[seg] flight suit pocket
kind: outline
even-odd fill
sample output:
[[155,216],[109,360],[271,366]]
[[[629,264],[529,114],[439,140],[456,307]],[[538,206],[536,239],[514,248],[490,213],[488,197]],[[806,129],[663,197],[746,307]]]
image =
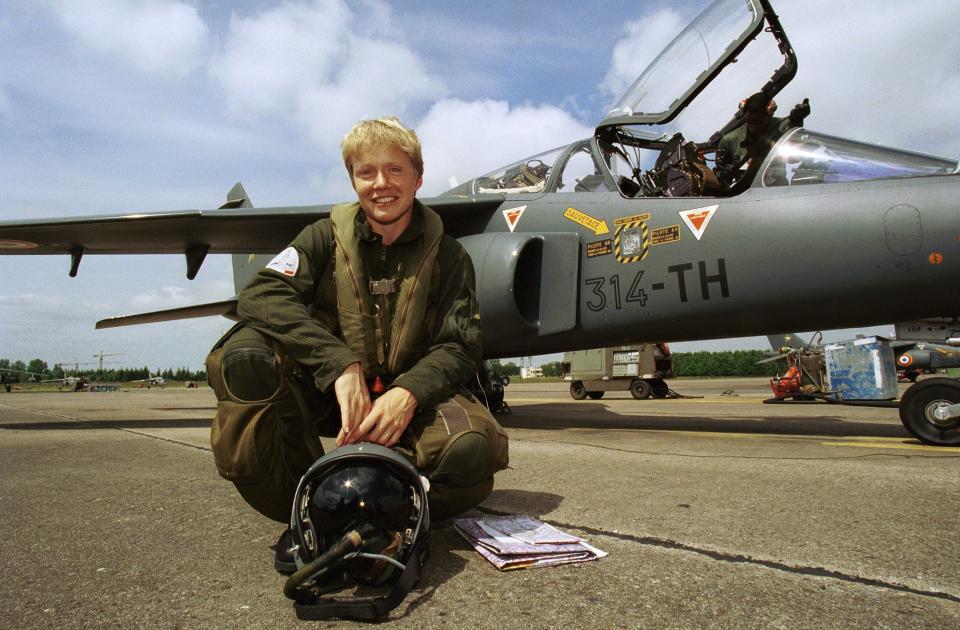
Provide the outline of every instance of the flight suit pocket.
[[[270,453],[276,451],[279,438],[275,402],[283,388],[280,384],[262,400],[245,400],[238,398],[227,384],[229,379],[225,376],[223,363],[224,347],[217,347],[208,355],[206,363],[208,380],[218,400],[216,414],[211,427],[211,445],[217,470],[221,476],[236,483],[260,482],[273,474],[262,466],[258,453]],[[269,361],[273,363],[274,359],[270,356]]]
[[237,483],[246,483],[262,481],[267,472],[260,463],[257,452],[271,452],[270,443],[274,433],[270,424],[275,420],[270,414],[272,403],[245,403],[226,400],[220,400],[217,406],[217,412],[211,430],[211,444],[217,470],[222,477]]

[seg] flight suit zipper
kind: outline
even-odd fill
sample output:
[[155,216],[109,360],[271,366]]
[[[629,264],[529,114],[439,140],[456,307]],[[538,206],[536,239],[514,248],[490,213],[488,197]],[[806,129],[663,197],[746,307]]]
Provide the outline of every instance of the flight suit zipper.
[[410,327],[405,324],[412,306],[412,298],[421,279],[427,261],[434,259],[433,254],[438,247],[443,236],[441,233],[429,246],[422,257],[414,274],[410,288],[409,297],[402,306],[397,323],[397,331],[398,337],[394,342],[389,354],[388,367],[393,373],[401,367],[396,364],[399,359],[399,351],[403,346],[403,342],[408,335]]

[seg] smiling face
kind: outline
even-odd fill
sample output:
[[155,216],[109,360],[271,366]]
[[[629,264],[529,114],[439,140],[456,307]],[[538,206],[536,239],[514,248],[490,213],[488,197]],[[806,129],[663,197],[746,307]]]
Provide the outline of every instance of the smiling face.
[[422,184],[422,179],[409,156],[395,144],[361,150],[352,161],[351,179],[361,206],[372,229],[383,238],[385,244],[389,245],[406,229],[412,218],[411,211],[415,194]]

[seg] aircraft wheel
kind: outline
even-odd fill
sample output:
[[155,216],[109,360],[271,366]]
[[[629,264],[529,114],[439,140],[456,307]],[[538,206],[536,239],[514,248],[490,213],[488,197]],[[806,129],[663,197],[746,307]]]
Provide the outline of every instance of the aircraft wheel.
[[669,394],[669,388],[663,379],[655,379],[652,383],[651,395],[655,398],[661,399],[666,398]]
[[652,392],[652,386],[646,381],[639,379],[634,379],[630,385],[630,392],[633,397],[638,400],[648,399]]
[[932,378],[920,382],[910,387],[902,397],[899,408],[899,415],[904,426],[911,434],[924,443],[936,445],[960,445],[960,418],[939,421],[934,414],[936,409],[960,402],[960,381],[950,378]]
[[595,400],[600,399],[604,396],[605,391],[589,391],[591,392],[587,392],[587,396],[591,399]]
[[587,397],[587,393],[583,384],[581,381],[573,381],[570,386],[570,394],[573,399],[578,400],[583,400]]

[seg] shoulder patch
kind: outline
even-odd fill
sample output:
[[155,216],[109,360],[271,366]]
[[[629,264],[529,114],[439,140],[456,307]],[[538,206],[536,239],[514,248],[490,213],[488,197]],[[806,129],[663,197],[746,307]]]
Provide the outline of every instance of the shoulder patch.
[[299,255],[297,251],[294,247],[288,247],[271,260],[265,267],[271,269],[287,276],[295,276],[299,267]]

